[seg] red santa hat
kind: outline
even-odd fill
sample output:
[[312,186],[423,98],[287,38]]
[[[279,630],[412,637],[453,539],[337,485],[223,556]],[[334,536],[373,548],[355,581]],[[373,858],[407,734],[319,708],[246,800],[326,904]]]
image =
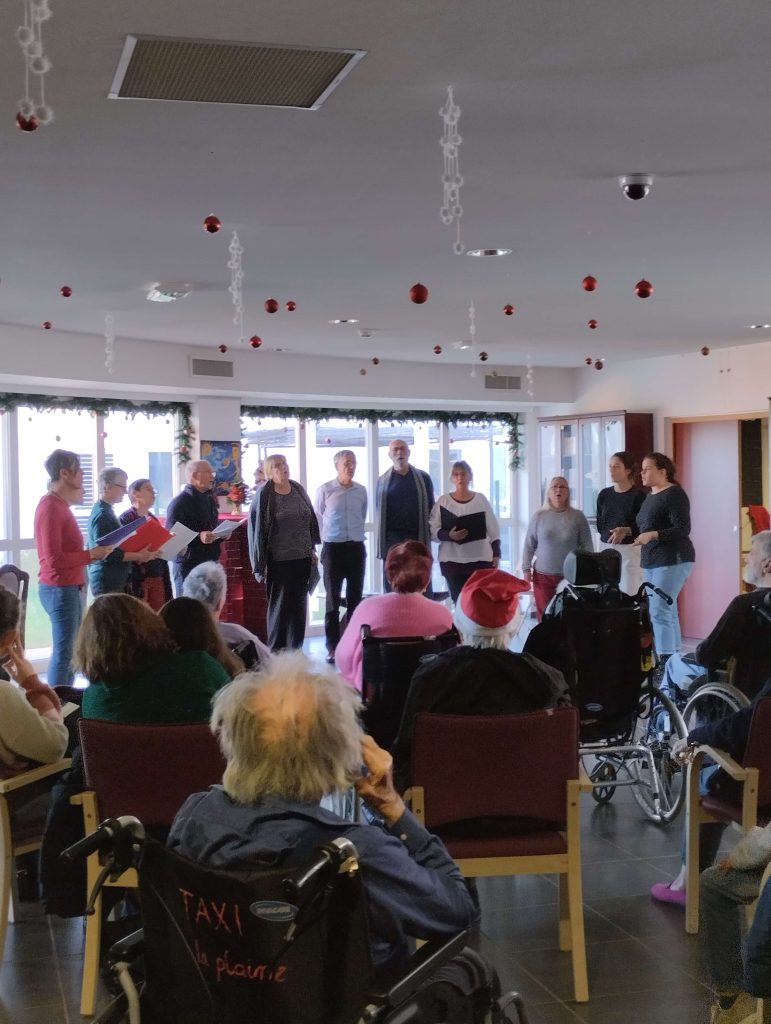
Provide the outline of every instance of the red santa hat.
[[519,594],[530,590],[529,583],[499,569],[490,568],[475,571],[464,585],[457,603],[454,616],[455,623],[462,634],[490,636],[512,627],[519,614]]

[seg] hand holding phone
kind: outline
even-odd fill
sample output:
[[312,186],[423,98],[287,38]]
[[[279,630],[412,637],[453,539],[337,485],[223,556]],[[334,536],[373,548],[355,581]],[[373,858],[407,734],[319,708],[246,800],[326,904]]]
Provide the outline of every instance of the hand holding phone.
[[355,783],[358,794],[374,812],[382,816],[389,825],[394,823],[404,814],[405,806],[403,800],[394,788],[393,781],[393,760],[390,754],[378,746],[371,736],[365,735],[362,739],[362,760],[366,773]]

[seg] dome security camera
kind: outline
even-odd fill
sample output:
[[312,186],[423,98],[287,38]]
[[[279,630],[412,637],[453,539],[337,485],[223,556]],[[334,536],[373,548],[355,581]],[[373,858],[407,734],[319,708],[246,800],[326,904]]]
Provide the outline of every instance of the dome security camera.
[[653,175],[645,173],[636,173],[634,174],[629,174],[619,177],[619,183],[622,191],[627,198],[633,201],[638,201],[645,198],[649,193],[653,183]]

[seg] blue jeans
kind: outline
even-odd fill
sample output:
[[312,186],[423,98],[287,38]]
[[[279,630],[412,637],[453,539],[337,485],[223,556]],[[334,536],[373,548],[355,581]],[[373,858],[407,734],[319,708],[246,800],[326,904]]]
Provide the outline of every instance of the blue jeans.
[[57,586],[40,583],[39,592],[41,604],[50,618],[52,630],[52,651],[47,674],[47,680],[50,686],[70,684],[75,676],[72,667],[72,657],[75,640],[82,618],[86,592],[85,588],[77,585]]
[[681,636],[677,603],[678,595],[693,569],[693,561],[673,565],[653,568],[643,568],[643,579],[657,587],[672,598],[671,605],[652,592],[648,591],[650,613],[656,650],[659,657],[675,653],[680,648]]

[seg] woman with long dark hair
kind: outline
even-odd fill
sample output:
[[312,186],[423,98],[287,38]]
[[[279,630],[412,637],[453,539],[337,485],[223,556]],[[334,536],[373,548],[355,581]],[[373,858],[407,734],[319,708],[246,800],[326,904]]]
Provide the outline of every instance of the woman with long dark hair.
[[642,483],[651,490],[644,501],[636,518],[638,533],[634,543],[642,548],[641,563],[644,580],[652,583],[672,599],[671,605],[652,591],[650,595],[650,611],[656,648],[660,660],[664,661],[680,648],[681,638],[677,598],[693,568],[695,557],[694,547],[690,539],[690,506],[688,496],[676,480],[676,467],[670,458],[660,452],[651,452],[642,460]]
[[612,548],[621,555],[621,569],[620,590],[634,596],[639,590],[642,580],[640,565],[640,547],[633,544],[638,533],[636,518],[646,494],[637,485],[637,463],[629,451],[618,451],[611,456],[609,462],[609,474],[613,485],[600,491],[597,500],[596,523],[600,538],[600,549]]

